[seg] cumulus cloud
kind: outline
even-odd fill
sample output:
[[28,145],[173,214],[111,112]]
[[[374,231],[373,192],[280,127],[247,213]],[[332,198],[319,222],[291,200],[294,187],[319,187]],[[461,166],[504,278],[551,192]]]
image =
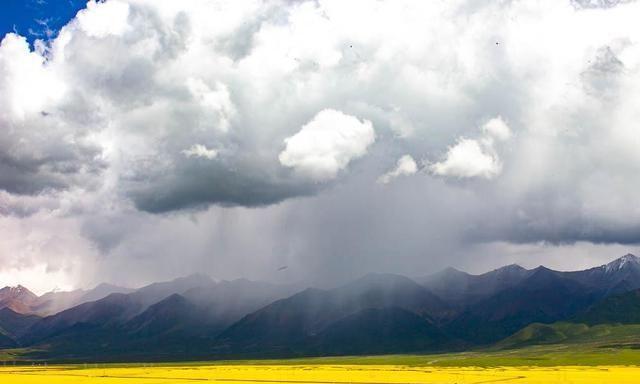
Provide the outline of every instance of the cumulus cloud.
[[502,164],[496,154],[489,151],[490,149],[477,140],[461,138],[457,144],[449,148],[444,160],[430,165],[429,168],[435,175],[456,177],[460,178],[481,177],[489,179],[494,177],[499,174],[502,168]]
[[418,169],[417,165],[414,159],[409,155],[404,155],[396,162],[396,167],[378,178],[378,182],[383,184],[387,184],[397,177],[402,176],[411,175],[416,173]]
[[87,8],[78,12],[76,19],[81,29],[89,36],[99,38],[103,38],[112,35],[120,36],[125,33],[129,25],[127,20],[129,16],[129,5],[124,2],[116,0],[111,0],[101,3],[90,1],[87,4]]
[[16,34],[10,33],[3,38],[0,44],[0,86],[3,94],[2,113],[4,124],[17,123],[27,118],[32,114],[39,114],[47,104],[54,103],[64,97],[66,88],[64,82],[48,69],[45,57],[39,52],[30,51],[25,38]]
[[283,166],[292,168],[296,171],[317,181],[325,181],[335,178],[339,172],[345,169],[351,160],[359,158],[366,154],[367,149],[375,140],[375,133],[372,123],[367,120],[361,121],[354,117],[332,109],[326,109],[319,112],[294,135],[285,139],[285,148],[279,155],[280,162]]
[[456,144],[448,149],[444,160],[430,165],[429,168],[433,174],[441,176],[450,176],[460,178],[466,178],[479,177],[490,179],[500,174],[502,170],[502,163],[494,147],[494,140],[503,141],[508,140],[511,136],[511,131],[507,125],[501,117],[497,117],[491,119],[480,128],[484,134],[480,139],[474,139],[460,138]]

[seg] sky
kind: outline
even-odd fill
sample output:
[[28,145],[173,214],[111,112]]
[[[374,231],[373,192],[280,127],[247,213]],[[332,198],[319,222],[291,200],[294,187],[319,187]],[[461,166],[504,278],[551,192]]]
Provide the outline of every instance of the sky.
[[79,10],[86,6],[86,1],[82,0],[2,0],[2,11],[0,14],[0,32],[3,36],[7,33],[13,32],[26,38],[32,46],[36,39],[49,40],[56,37],[59,30],[73,18]]
[[102,282],[133,286],[200,272],[221,279],[239,278],[329,286],[375,271],[421,276],[452,266],[477,274],[510,263],[570,270],[600,265],[628,252],[640,252],[640,205],[636,204],[640,181],[640,28],[640,2],[605,0],[476,1],[205,1],[111,0],[103,1],[10,1],[3,3],[0,34],[0,285],[22,284],[38,292],[93,286]]

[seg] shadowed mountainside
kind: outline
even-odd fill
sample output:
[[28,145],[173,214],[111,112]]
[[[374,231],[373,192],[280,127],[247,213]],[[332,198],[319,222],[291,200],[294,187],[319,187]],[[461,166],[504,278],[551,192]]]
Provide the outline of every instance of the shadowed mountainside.
[[[528,270],[513,264],[481,275],[471,275],[451,268],[424,278],[414,279],[392,274],[371,274],[336,288],[327,290],[311,288],[301,290],[296,285],[278,285],[241,279],[230,281],[215,281],[204,275],[194,275],[165,282],[151,284],[131,292],[113,293],[93,301],[88,301],[43,318],[15,311],[12,307],[32,312],[31,304],[55,294],[46,294],[39,298],[22,287],[1,290],[0,303],[6,303],[0,311],[0,347],[33,346],[40,357],[63,359],[94,359],[107,360],[132,358],[149,359],[172,358],[286,356],[391,353],[457,350],[494,344],[499,347],[559,342],[577,337],[597,337],[599,326],[617,323],[634,324],[640,321],[640,261],[634,255],[626,255],[610,263],[583,271],[562,272],[540,267]],[[98,297],[119,287],[100,285],[90,292],[55,293],[68,301]]]

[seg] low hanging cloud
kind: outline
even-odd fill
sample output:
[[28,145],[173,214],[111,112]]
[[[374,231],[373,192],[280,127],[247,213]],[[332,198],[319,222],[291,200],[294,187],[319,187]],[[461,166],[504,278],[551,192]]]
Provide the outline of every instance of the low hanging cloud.
[[503,141],[508,140],[511,136],[511,131],[507,125],[501,117],[497,117],[490,120],[481,127],[484,136],[478,139],[474,139],[460,138],[456,144],[448,149],[444,160],[430,165],[429,170],[434,174],[440,176],[447,176],[461,178],[469,178],[478,177],[488,179],[496,177],[502,170],[502,163],[495,148],[495,141]]
[[401,176],[406,176],[415,174],[418,170],[418,167],[414,159],[409,155],[404,155],[396,162],[396,167],[378,178],[378,182],[382,184],[388,184],[394,179]]
[[361,121],[354,117],[332,109],[326,109],[319,112],[294,135],[285,139],[285,148],[279,155],[280,162],[283,166],[292,168],[297,172],[316,181],[324,181],[336,178],[339,172],[345,169],[351,161],[365,155],[369,146],[375,141],[375,132],[371,122],[367,120]]

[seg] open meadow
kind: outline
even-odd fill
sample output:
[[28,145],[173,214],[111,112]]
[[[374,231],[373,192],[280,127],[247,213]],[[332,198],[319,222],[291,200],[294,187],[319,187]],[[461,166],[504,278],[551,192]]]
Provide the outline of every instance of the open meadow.
[[610,346],[599,344],[565,345],[536,346],[506,350],[489,350],[448,354],[305,358],[300,359],[165,363],[107,364],[96,363],[78,364],[48,364],[37,362],[18,361],[15,366],[9,359],[20,356],[17,350],[15,355],[4,354],[4,365],[0,366],[0,384],[46,384],[173,383],[211,382],[246,383],[455,383],[460,384],[483,383],[520,383],[524,384],[561,383],[609,383],[624,384],[638,383],[640,376],[640,350],[635,348],[635,344]]
[[60,384],[158,383],[171,383],[175,384],[212,381],[217,382],[242,383],[456,383],[460,384],[483,383],[578,383],[637,383],[640,376],[640,367],[583,366],[579,367],[423,367],[393,365],[223,365],[198,365],[128,366],[87,367],[69,366],[30,367],[5,367],[0,369],[0,382],[7,384],[33,384],[37,383]]

